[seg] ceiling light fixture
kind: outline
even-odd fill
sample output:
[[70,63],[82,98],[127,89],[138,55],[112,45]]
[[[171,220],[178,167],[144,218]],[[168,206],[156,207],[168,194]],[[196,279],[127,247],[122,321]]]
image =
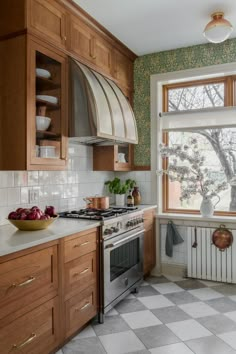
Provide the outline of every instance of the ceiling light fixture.
[[212,19],[206,26],[203,33],[207,40],[213,43],[220,43],[226,40],[230,35],[233,30],[233,27],[229,21],[224,18],[224,13],[222,12],[216,12],[211,15]]

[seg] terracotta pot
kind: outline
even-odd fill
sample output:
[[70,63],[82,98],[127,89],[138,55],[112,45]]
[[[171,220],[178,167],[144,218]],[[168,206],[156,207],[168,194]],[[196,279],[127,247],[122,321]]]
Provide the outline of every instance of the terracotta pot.
[[222,251],[231,246],[233,242],[233,237],[232,232],[225,227],[225,225],[220,225],[220,227],[215,230],[212,235],[212,243],[218,248]]
[[99,196],[101,197],[96,196],[94,197],[88,197],[84,198],[84,200],[87,204],[86,206],[87,208],[100,209],[108,209],[109,207],[109,197],[105,196]]

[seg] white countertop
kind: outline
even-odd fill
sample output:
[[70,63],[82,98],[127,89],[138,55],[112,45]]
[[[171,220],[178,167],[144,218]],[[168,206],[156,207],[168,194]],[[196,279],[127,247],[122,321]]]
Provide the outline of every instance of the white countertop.
[[79,232],[84,231],[91,228],[100,226],[100,222],[88,220],[81,220],[67,219],[59,218],[45,230],[31,231],[21,231],[17,229],[12,225],[5,225],[0,227],[0,256],[6,255],[11,253],[29,248],[35,246],[67,236]]
[[[84,231],[91,228],[101,226],[99,221],[86,220],[80,219],[79,220],[59,218],[45,230],[33,231],[21,231],[17,229],[11,224],[0,226],[0,256],[9,254],[35,246],[51,241],[79,232]],[[140,205],[139,210],[145,211],[151,209],[156,208],[156,205]]]

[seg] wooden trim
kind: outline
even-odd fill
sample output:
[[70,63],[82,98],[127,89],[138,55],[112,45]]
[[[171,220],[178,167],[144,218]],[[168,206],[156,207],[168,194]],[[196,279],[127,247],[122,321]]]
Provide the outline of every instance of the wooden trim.
[[[162,93],[163,105],[163,112],[168,112],[168,90],[172,88],[179,88],[186,87],[195,86],[214,83],[225,83],[224,90],[225,95],[224,98],[224,106],[233,106],[233,104],[236,104],[234,96],[234,93],[236,85],[236,76],[219,77],[213,78],[202,80],[204,79],[193,81],[183,82],[165,85],[164,84]],[[188,214],[196,214],[200,215],[200,210],[184,209],[179,209],[169,208],[169,180],[168,175],[163,174],[162,179],[162,197],[163,213]],[[215,211],[213,215],[224,216],[235,216],[236,212],[227,212]],[[162,168],[163,170],[167,169],[168,165],[168,158],[164,158],[162,162]],[[168,146],[168,133],[163,133],[163,143]]]
[[150,171],[151,170],[151,166],[150,165],[140,166],[136,165],[134,166],[133,166],[132,170],[137,171]]

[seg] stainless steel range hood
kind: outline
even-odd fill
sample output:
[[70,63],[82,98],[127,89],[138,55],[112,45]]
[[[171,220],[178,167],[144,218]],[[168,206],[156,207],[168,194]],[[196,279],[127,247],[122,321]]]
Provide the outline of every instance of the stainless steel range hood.
[[106,144],[110,145],[120,143],[126,143],[137,144],[138,140],[136,123],[133,111],[128,101],[122,92],[114,82],[104,77],[100,74],[90,69],[84,65],[74,60],[70,59],[70,104],[71,110],[69,124],[69,141],[85,144]]

